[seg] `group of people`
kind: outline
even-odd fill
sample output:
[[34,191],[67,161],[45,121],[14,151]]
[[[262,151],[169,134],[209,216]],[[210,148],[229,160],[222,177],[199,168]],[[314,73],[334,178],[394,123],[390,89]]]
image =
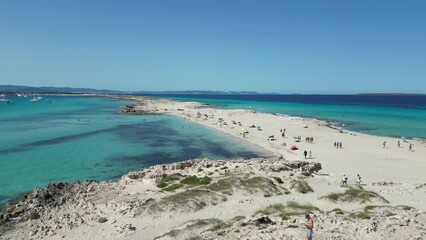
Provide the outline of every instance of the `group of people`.
[[[308,153],[305,149],[304,154],[305,159],[307,159],[308,157]],[[313,152],[309,151],[309,158],[310,160],[312,157],[312,153]]]
[[280,129],[281,136],[284,137],[285,137],[286,128],[282,128],[284,129]]
[[[348,182],[348,177],[344,174],[343,173],[342,180],[342,185],[349,185],[347,184]],[[362,182],[361,177],[358,173],[357,175],[356,184],[359,185],[361,185]]]
[[305,140],[305,142],[309,143],[313,143],[314,139],[313,137],[306,137]]
[[342,142],[334,142],[334,147],[337,148],[342,148]]

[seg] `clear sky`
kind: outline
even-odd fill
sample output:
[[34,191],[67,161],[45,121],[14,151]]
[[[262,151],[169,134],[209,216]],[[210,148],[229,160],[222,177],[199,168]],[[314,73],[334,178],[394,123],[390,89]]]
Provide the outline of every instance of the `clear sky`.
[[385,0],[312,0],[275,1],[269,0],[196,0],[192,1],[176,0],[131,1],[59,0],[0,0],[0,84],[29,85],[33,86],[84,87],[121,90],[222,90],[291,93],[334,93],[391,92],[426,93],[426,1],[404,0],[399,1]]

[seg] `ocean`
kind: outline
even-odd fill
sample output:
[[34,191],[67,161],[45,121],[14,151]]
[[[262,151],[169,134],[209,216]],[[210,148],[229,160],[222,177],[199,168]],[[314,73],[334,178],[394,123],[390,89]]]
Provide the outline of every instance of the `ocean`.
[[259,95],[191,95],[151,95],[181,101],[196,101],[208,104],[212,107],[232,109],[247,109],[262,112],[312,118],[331,122],[337,127],[352,131],[381,136],[412,138],[426,139],[426,95]]
[[44,187],[50,182],[85,180],[104,180],[117,179],[127,172],[154,165],[206,157],[214,159],[227,159],[239,157],[260,157],[269,155],[262,149],[227,135],[190,122],[182,118],[164,115],[129,115],[119,114],[119,107],[131,103],[123,100],[87,97],[44,96],[40,102],[30,102],[29,98],[19,97],[8,98],[15,104],[0,103],[0,205],[8,202],[20,195],[37,187]]

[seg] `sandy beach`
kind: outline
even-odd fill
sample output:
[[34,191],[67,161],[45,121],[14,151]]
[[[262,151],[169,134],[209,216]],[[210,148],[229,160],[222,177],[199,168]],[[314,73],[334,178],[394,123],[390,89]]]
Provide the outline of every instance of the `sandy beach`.
[[[18,204],[8,209],[0,226],[0,239],[303,239],[305,235],[304,224],[304,214],[310,212],[316,223],[314,239],[426,239],[426,233],[426,211],[425,141],[409,140],[405,142],[400,139],[362,134],[334,128],[327,122],[311,119],[262,113],[245,110],[228,110],[212,108],[195,102],[179,102],[162,99],[126,96],[102,96],[106,97],[123,98],[136,101],[136,105],[123,108],[123,112],[129,114],[172,114],[203,125],[257,145],[270,152],[271,157],[263,159],[239,159],[226,161],[192,160],[186,162],[155,166],[125,175],[120,181],[100,182],[88,182],[50,186],[44,190],[36,189]],[[343,173],[348,177],[348,186],[341,186]],[[361,176],[361,185],[356,184],[357,174]],[[334,142],[342,142],[342,147],[336,148]],[[290,150],[294,145],[299,150]],[[307,137],[314,139],[306,143]]]

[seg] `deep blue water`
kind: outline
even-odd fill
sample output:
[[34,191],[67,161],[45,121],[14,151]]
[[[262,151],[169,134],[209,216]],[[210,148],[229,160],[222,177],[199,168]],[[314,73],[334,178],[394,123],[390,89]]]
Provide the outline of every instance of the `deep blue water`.
[[243,109],[249,109],[269,113],[276,113],[296,116],[313,118],[330,121],[339,126],[349,130],[376,135],[397,137],[418,138],[426,139],[426,95],[152,95],[154,96],[167,98],[184,101],[196,101],[208,104],[218,108]]

